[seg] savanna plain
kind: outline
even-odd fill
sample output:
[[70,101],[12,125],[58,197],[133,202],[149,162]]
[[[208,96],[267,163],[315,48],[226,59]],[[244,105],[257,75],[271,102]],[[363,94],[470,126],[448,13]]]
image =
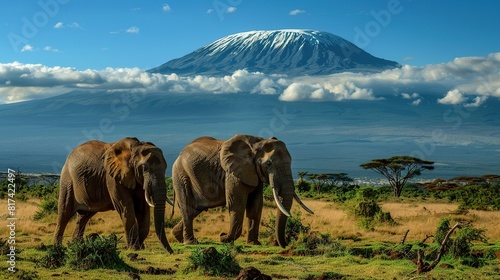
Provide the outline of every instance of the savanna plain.
[[[0,264],[0,278],[9,279],[234,279],[239,271],[228,272],[203,268],[210,260],[199,260],[202,253],[209,247],[213,247],[234,262],[239,269],[252,266],[275,279],[500,279],[500,211],[488,206],[481,210],[465,207],[463,202],[455,196],[437,195],[419,191],[417,195],[406,191],[398,198],[383,194],[383,188],[362,187],[350,191],[352,196],[342,198],[333,192],[316,193],[312,190],[301,193],[302,200],[316,213],[312,215],[303,211],[297,204],[293,205],[289,234],[290,244],[285,248],[274,245],[274,231],[273,226],[275,209],[271,194],[266,197],[260,230],[260,246],[245,244],[245,228],[242,236],[233,244],[220,244],[218,235],[229,228],[227,209],[219,208],[204,212],[195,220],[195,234],[201,243],[194,245],[182,245],[170,234],[170,230],[180,218],[179,211],[170,219],[171,205],[166,206],[166,232],[175,254],[169,254],[161,245],[154,234],[153,221],[145,249],[136,251],[126,249],[122,223],[115,211],[99,213],[92,218],[85,231],[86,235],[98,233],[99,237],[117,236],[116,248],[120,259],[119,263],[104,267],[88,269],[65,264],[49,269],[46,264],[55,261],[48,257],[53,251],[52,241],[57,219],[57,182],[52,186],[36,186],[39,190],[35,193],[18,190],[15,199],[15,243],[16,251],[15,274],[8,270],[8,240],[10,229],[6,226],[0,227],[3,260]],[[439,230],[447,231],[459,221],[463,225],[450,234],[450,240],[458,240],[467,246],[465,253],[457,253],[456,242],[451,244],[432,270],[417,274],[418,251],[420,251],[424,265],[435,261],[441,245],[436,241]],[[379,207],[384,219],[359,217],[359,201],[368,201]],[[66,230],[63,243],[69,247],[75,223],[73,219]],[[8,209],[8,197],[4,193],[0,203],[0,209]],[[5,225],[9,214],[2,210],[0,218]],[[499,184],[488,186],[499,189]]]

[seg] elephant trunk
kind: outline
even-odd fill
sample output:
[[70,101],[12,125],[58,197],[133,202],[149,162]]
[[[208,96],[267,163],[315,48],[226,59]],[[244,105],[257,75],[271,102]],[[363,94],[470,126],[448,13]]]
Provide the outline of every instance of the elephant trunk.
[[290,214],[294,192],[294,187],[292,174],[289,166],[282,168],[285,170],[281,170],[275,175],[270,173],[270,184],[273,189],[273,191],[278,208],[276,214],[276,239],[281,247],[286,247],[287,243],[285,236],[286,227],[286,223],[288,218]]
[[154,210],[153,212],[154,218],[155,232],[159,240],[163,246],[170,253],[174,253],[166,237],[164,223],[165,216],[166,194],[166,184],[164,180],[160,180],[156,183],[154,179],[149,181],[147,184],[145,179],[145,197],[148,204],[152,206]]

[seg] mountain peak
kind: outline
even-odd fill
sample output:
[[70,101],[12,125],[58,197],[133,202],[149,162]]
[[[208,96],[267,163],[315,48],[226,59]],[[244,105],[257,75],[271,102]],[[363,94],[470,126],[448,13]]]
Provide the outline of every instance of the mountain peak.
[[271,30],[249,31],[230,35],[215,41],[185,56],[170,61],[148,71],[162,73],[175,73],[183,75],[194,75],[198,74],[213,75],[231,75],[235,70],[244,69],[253,72],[260,72],[268,74],[286,74],[291,76],[306,75],[323,75],[348,71],[355,72],[376,72],[398,67],[399,63],[375,57],[364,51],[345,39],[327,32],[322,32],[313,30],[293,29],[284,29],[280,30]]

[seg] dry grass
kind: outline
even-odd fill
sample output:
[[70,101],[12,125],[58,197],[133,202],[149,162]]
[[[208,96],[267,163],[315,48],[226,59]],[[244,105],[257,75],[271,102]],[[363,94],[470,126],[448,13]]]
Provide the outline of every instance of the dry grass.
[[[298,205],[294,204],[291,213],[302,212],[302,220],[304,224],[309,224],[312,231],[330,234],[333,239],[354,240],[360,240],[365,243],[374,242],[399,242],[407,230],[410,230],[406,240],[411,241],[422,240],[425,236],[434,234],[437,225],[442,218],[449,217],[455,220],[462,220],[471,221],[476,228],[486,228],[485,234],[490,242],[500,242],[500,211],[480,211],[472,210],[465,214],[456,214],[457,205],[445,203],[417,202],[388,202],[382,204],[383,211],[390,212],[397,225],[393,226],[387,225],[376,226],[373,230],[364,230],[359,227],[353,217],[348,215],[339,204],[324,201],[306,200],[305,203],[316,212],[311,215],[302,210]],[[16,241],[29,247],[39,245],[40,243],[51,244],[57,220],[56,214],[37,221],[33,221],[33,216],[38,210],[39,200],[31,199],[27,202],[19,202],[16,206]],[[227,232],[229,228],[227,211],[220,209],[214,209],[200,214],[195,221],[195,235],[203,242],[218,241],[220,232]],[[123,235],[123,227],[118,215],[114,210],[109,212],[99,213],[90,220],[85,233],[95,232],[101,234],[117,233],[119,237]],[[75,225],[75,221],[71,220],[65,232],[64,242],[70,241]],[[275,208],[264,207],[262,221],[267,222],[271,214],[275,213]],[[152,223],[148,242],[158,242],[154,234],[154,228]],[[8,237],[7,227],[0,227],[0,237]],[[1,200],[0,209],[7,209],[6,200]],[[177,242],[170,233],[167,237],[172,244]],[[2,214],[0,219],[6,220],[8,214]],[[246,224],[242,233],[246,235]],[[177,209],[175,216],[179,216]],[[169,206],[166,212],[170,212]]]
[[[353,217],[346,214],[341,205],[330,202],[306,200],[306,204],[315,211],[314,215],[308,214],[295,204],[291,214],[301,211],[303,223],[310,225],[311,230],[329,234],[335,239],[342,239],[342,242],[361,244],[381,242],[399,242],[404,234],[409,229],[408,242],[420,240],[428,234],[433,234],[439,221],[445,217],[472,221],[475,227],[486,229],[486,235],[491,243],[500,241],[500,212],[471,211],[466,214],[453,214],[458,206],[452,204],[424,202],[389,202],[382,204],[383,211],[389,211],[398,224],[395,226],[378,226],[371,230],[360,229]],[[283,249],[275,246],[245,246],[245,253],[237,257],[241,266],[255,266],[269,274],[290,279],[306,279],[307,275],[313,274],[317,276],[326,271],[332,271],[352,276],[347,279],[361,279],[366,276],[375,279],[408,279],[410,271],[415,269],[414,264],[407,260],[364,259],[356,256],[332,257],[317,256],[313,257],[282,256]],[[31,257],[39,258],[45,253],[29,249],[44,244],[52,244],[52,238],[57,219],[56,214],[34,222],[33,217],[38,210],[39,200],[32,199],[27,202],[19,202],[16,206],[16,246],[22,249],[28,249],[22,253],[24,260],[20,260],[18,267],[27,270],[33,270],[33,263],[27,260]],[[131,266],[144,270],[149,266],[174,269],[178,271],[175,275],[169,276],[161,275],[155,276],[141,274],[141,279],[208,279],[206,276],[182,273],[182,269],[188,265],[188,257],[193,247],[180,244],[168,233],[168,237],[176,253],[172,255],[166,253],[156,238],[152,224],[150,234],[146,242],[146,250],[140,251],[139,256],[145,258],[144,262],[131,262],[124,257],[131,251],[123,249],[125,245],[123,238],[118,245],[122,255]],[[220,209],[214,209],[200,214],[195,223],[196,235],[204,245],[218,243],[220,233],[228,230],[228,212]],[[70,273],[60,279],[87,278],[85,279],[102,279],[103,275],[110,279],[128,279],[127,271],[118,273],[112,270],[72,271],[64,267],[56,270],[36,269],[42,279],[51,278],[55,274]],[[98,214],[89,223],[86,233],[96,232],[105,235],[113,233],[123,237],[123,228],[117,212],[112,211]],[[467,272],[455,269],[438,268],[429,275],[434,279],[447,279],[446,277],[465,275],[472,276],[476,279],[495,279],[484,275],[493,275],[497,271],[494,265],[480,270],[468,269]],[[76,223],[73,219],[66,230],[64,243],[69,242]],[[275,208],[265,207],[262,219],[265,223],[271,214],[275,212]],[[8,227],[0,227],[0,238],[8,237]],[[0,209],[7,209],[7,200],[0,200]],[[1,212],[0,219],[6,221],[7,215]],[[236,244],[243,244],[245,238],[240,238]],[[176,209],[176,217],[180,213]],[[167,213],[171,212],[168,205]]]

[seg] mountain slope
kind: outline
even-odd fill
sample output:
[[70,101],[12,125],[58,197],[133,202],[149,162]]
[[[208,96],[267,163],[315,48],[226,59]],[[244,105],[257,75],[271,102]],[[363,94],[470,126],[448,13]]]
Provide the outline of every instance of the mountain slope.
[[451,178],[456,176],[494,174],[498,172],[498,150],[500,146],[498,131],[500,124],[500,100],[491,98],[486,101],[480,110],[456,112],[434,101],[433,94],[421,94],[423,101],[419,106],[413,106],[406,100],[389,94],[384,101],[348,100],[341,102],[282,102],[274,95],[242,94],[167,94],[162,92],[136,96],[129,92],[103,92],[72,92],[47,99],[0,105],[0,118],[7,120],[0,125],[0,129],[6,133],[0,140],[0,170],[11,168],[29,172],[59,173],[67,155],[76,145],[91,139],[114,141],[127,136],[135,136],[142,140],[150,141],[162,148],[169,165],[168,172],[182,148],[193,139],[203,135],[226,139],[238,133],[257,135],[267,138],[275,136],[284,141],[293,157],[293,172],[306,171],[313,173],[345,172],[354,177],[372,177],[377,176],[373,171],[361,169],[358,165],[374,158],[383,158],[395,155],[411,155],[434,161],[439,164],[436,170],[423,174],[432,178]]
[[180,58],[172,60],[148,71],[158,73],[174,73],[185,75],[205,74],[210,75],[228,75],[239,69],[246,69],[252,72],[260,72],[268,74],[286,74],[291,76],[304,75],[318,75],[329,74],[347,71],[360,72],[374,72],[401,66],[396,62],[375,57],[364,51],[345,39],[330,33],[308,30],[275,30],[273,31],[253,31],[234,34],[220,39]]

